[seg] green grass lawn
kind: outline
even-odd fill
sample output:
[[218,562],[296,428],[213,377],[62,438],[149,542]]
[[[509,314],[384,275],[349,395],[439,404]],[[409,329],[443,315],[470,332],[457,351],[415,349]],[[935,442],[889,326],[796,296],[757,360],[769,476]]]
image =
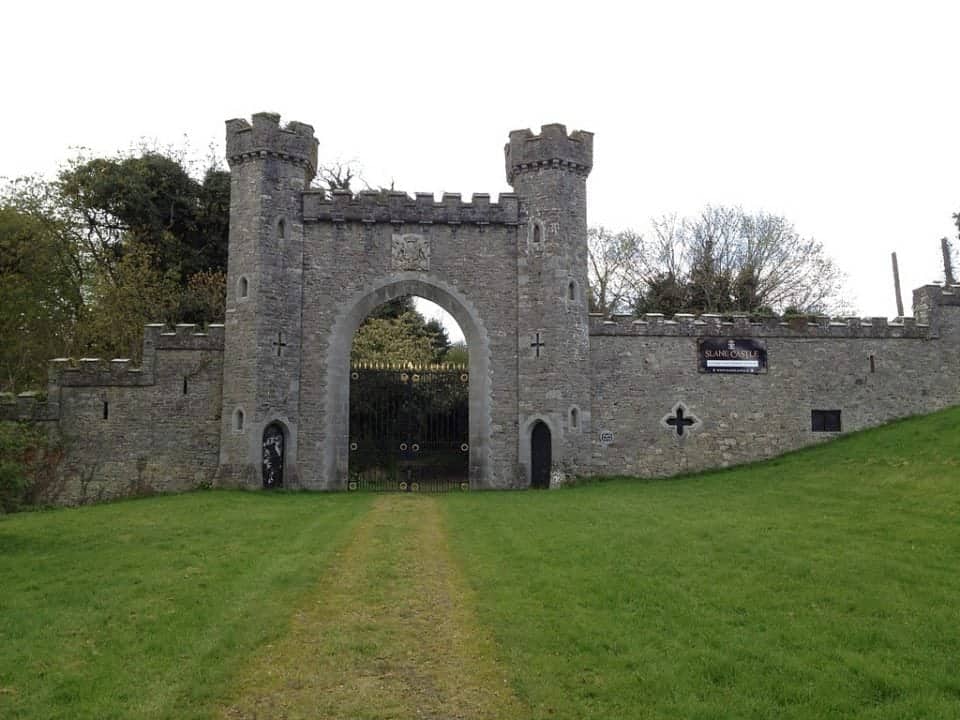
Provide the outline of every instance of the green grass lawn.
[[554,493],[479,494],[452,498],[448,505],[450,536],[476,596],[481,621],[491,629],[520,697],[530,705],[533,718],[960,718],[960,408],[843,439],[760,465],[661,482],[612,481]]
[[206,492],[115,503],[103,506],[10,516],[0,519],[0,718],[206,718],[250,652],[286,631],[292,610],[316,585],[317,579],[371,501],[369,497],[219,492]]
[[[465,595],[494,642],[497,658],[531,718],[960,718],[960,412],[959,408],[875,430],[756,466],[658,482],[613,480],[557,492],[475,493],[438,497],[452,551],[469,586]],[[259,648],[288,634],[293,613],[322,594],[326,575],[368,512],[372,496],[204,492],[83,508],[0,517],[0,718],[203,718],[215,714]]]

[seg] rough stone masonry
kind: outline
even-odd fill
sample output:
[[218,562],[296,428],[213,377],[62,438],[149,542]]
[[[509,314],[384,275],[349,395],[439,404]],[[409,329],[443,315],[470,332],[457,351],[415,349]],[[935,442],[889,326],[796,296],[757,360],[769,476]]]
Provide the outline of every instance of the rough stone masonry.
[[412,293],[434,301],[451,313],[464,331],[469,351],[469,484],[473,489],[530,487],[533,432],[550,438],[549,464],[554,485],[579,474],[618,474],[655,477],[755,460],[907,415],[927,412],[960,402],[960,286],[926,286],[914,292],[914,318],[850,318],[841,322],[680,316],[600,317],[587,314],[586,182],[593,163],[593,134],[556,125],[511,132],[505,148],[506,177],[514,193],[474,194],[470,203],[455,195],[323,191],[310,187],[317,168],[317,144],[312,126],[263,113],[227,122],[227,155],[232,177],[226,321],[201,330],[189,325],[146,327],[142,368],[120,360],[52,360],[46,398],[27,393],[0,403],[0,416],[46,423],[66,449],[54,502],[74,503],[153,491],[177,491],[204,485],[262,487],[264,434],[269,426],[282,429],[284,487],[344,490],[349,472],[349,353],[354,332],[369,312],[384,301]]

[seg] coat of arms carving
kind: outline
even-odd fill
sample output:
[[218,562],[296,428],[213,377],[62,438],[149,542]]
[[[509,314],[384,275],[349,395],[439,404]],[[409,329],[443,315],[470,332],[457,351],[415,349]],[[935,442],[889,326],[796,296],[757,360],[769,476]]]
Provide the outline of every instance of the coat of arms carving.
[[397,270],[429,270],[430,252],[430,245],[427,238],[418,234],[406,233],[408,234],[392,234],[392,269]]

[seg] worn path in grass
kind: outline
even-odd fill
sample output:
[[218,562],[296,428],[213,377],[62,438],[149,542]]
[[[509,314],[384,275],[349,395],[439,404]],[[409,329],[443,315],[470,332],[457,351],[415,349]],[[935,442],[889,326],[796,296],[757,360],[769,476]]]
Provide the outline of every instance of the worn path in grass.
[[264,649],[245,671],[230,703],[221,709],[220,717],[231,720],[262,718],[344,718],[357,719],[420,718],[434,720],[515,718],[527,715],[511,690],[504,671],[495,663],[492,643],[477,623],[465,584],[449,554],[448,541],[436,499],[425,496],[381,496],[306,604],[294,610],[289,634]]

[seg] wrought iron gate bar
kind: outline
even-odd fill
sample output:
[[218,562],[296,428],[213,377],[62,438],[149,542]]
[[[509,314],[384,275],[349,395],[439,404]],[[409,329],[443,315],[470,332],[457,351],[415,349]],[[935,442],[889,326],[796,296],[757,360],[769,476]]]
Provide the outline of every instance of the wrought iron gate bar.
[[469,486],[468,403],[469,374],[466,367],[458,364],[444,365],[403,365],[357,364],[351,368],[350,401],[350,444],[348,488],[352,490],[415,492],[442,492],[466,490]]

